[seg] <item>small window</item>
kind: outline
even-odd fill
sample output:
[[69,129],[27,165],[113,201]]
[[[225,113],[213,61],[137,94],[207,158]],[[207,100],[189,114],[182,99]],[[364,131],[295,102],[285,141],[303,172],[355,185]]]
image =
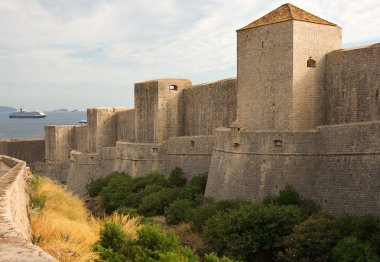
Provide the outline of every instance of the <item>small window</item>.
[[282,147],[282,140],[274,140],[273,143],[274,141],[274,145],[277,149],[278,148]]
[[264,48],[264,40],[262,43],[262,48]]
[[190,142],[191,147],[194,147],[195,146],[195,142],[196,141],[192,140]]
[[152,153],[155,154],[159,153],[158,152],[158,148],[157,147],[153,147],[152,149]]
[[316,66],[316,62],[313,58],[312,60],[312,57],[308,57],[310,58],[307,60],[307,67],[315,68]]
[[176,85],[169,85],[169,90],[174,90],[174,91],[178,90],[178,86]]
[[238,143],[233,143],[234,148],[235,147],[239,147],[241,145]]

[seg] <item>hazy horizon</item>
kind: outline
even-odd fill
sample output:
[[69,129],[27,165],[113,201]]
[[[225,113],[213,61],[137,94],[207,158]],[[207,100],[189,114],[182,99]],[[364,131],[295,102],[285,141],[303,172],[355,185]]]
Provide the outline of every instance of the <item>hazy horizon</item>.
[[[210,0],[197,1],[164,0],[155,2],[144,0],[29,0],[0,1],[0,105],[17,108],[38,109],[49,111],[61,108],[84,110],[91,107],[133,107],[133,87],[134,83],[151,79],[166,78],[187,78],[196,83],[209,82],[236,76],[236,30],[287,2],[282,1]],[[350,1],[308,1],[294,0],[292,4],[334,23],[343,28],[343,47],[350,47],[380,42],[380,35],[375,35],[380,27],[380,6],[376,0]]]

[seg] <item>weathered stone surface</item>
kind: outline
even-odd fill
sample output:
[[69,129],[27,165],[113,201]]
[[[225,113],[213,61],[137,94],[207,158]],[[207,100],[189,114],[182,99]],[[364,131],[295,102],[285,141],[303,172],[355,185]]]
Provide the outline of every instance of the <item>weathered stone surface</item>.
[[26,192],[26,182],[27,170],[25,162],[12,158],[4,156],[0,156],[0,167],[8,166],[9,168],[7,172],[0,176],[0,261],[7,261],[11,262],[20,261],[30,261],[34,262],[45,261],[57,261],[52,257],[38,247],[33,245],[30,240],[30,231],[31,231],[27,208],[29,202],[29,198]]

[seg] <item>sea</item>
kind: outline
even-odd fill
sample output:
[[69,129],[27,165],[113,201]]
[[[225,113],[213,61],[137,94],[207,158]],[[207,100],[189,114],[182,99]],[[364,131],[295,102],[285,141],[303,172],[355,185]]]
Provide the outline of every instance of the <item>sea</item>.
[[74,112],[45,112],[48,117],[39,119],[37,118],[24,119],[20,118],[9,118],[9,113],[0,113],[0,139],[23,139],[40,138],[44,138],[44,125],[79,125],[78,121],[87,119],[87,115],[86,111],[78,111]]

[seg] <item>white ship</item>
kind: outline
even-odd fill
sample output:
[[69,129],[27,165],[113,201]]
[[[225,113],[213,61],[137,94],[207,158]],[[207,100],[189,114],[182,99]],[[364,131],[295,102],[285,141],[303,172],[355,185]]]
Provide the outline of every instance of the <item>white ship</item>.
[[47,115],[41,111],[31,111],[23,110],[22,107],[19,111],[10,113],[9,116],[9,118],[45,118]]

